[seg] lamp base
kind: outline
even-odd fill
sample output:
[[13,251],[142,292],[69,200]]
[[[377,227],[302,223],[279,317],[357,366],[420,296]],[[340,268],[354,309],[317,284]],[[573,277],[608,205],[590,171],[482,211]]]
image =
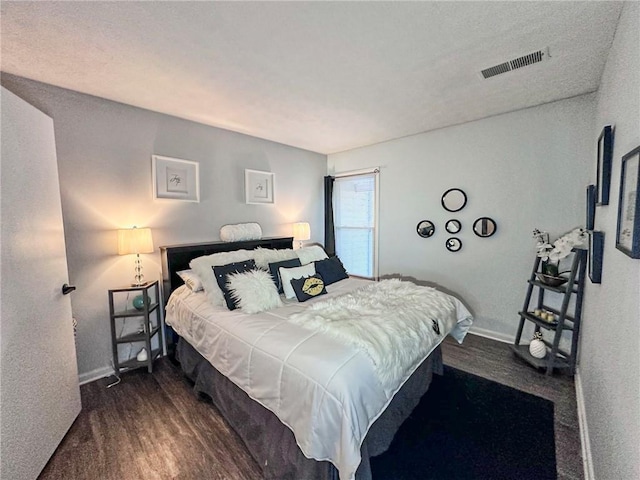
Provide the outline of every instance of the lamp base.
[[131,285],[133,287],[143,287],[148,285],[152,282],[148,281],[147,281],[140,283],[132,282]]

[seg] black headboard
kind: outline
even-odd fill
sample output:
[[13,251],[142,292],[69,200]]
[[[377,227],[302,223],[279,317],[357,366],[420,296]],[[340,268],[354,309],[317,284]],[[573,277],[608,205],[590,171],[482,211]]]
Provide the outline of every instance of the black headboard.
[[255,249],[259,247],[273,249],[288,249],[292,248],[293,242],[293,237],[273,237],[254,240],[235,242],[218,242],[164,246],[160,247],[162,264],[163,286],[163,298],[165,306],[171,293],[177,288],[184,283],[181,278],[177,275],[178,271],[189,269],[189,262],[193,259],[202,256],[216,253],[233,251],[242,249],[249,250]]

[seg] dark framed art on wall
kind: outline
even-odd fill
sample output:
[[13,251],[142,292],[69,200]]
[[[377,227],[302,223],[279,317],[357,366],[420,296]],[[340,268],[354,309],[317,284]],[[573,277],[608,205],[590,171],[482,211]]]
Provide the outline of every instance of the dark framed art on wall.
[[588,185],[586,191],[586,230],[593,230],[595,224],[596,202],[596,185]]
[[620,186],[616,240],[616,247],[627,255],[633,258],[640,258],[640,197],[637,192],[640,188],[640,145],[622,157],[622,164]]
[[613,130],[611,125],[607,125],[603,129],[598,139],[597,146],[597,172],[596,195],[596,201],[597,205],[609,205],[609,198],[611,179],[611,175],[613,148]]
[[589,233],[588,269],[589,277],[592,283],[601,283],[602,270],[604,246],[604,233],[600,231],[593,231]]

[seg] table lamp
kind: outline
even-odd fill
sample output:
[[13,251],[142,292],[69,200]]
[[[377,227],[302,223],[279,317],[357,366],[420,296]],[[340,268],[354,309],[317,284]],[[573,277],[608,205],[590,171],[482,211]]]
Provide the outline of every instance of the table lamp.
[[293,224],[293,230],[294,240],[299,241],[299,248],[302,248],[302,242],[310,239],[310,227],[309,223],[305,222],[299,222]]
[[153,245],[151,230],[150,228],[138,228],[134,227],[130,229],[122,229],[118,230],[118,254],[122,255],[131,254],[136,254],[135,265],[135,280],[132,286],[141,286],[145,285],[141,261],[139,255],[141,253],[153,253],[154,250]]

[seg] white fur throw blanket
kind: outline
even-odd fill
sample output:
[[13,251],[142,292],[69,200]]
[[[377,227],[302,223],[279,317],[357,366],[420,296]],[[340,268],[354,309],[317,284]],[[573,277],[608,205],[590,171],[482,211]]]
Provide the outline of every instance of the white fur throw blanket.
[[261,239],[262,237],[262,233],[261,226],[257,223],[240,223],[242,224],[225,225],[220,228],[220,237],[223,242],[231,242],[248,240]]
[[452,297],[429,287],[421,287],[409,282],[393,279],[383,281],[357,289],[349,293],[328,300],[315,303],[303,312],[291,316],[290,321],[311,330],[320,331],[349,344],[366,353],[372,360],[374,368],[383,388],[393,390],[412,372],[415,365],[428,355],[457,323],[456,306]]

